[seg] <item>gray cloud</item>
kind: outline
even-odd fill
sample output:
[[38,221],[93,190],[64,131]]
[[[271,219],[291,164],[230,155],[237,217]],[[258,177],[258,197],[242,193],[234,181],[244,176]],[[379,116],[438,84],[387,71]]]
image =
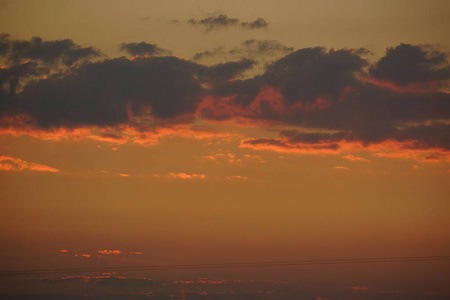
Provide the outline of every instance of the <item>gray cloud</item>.
[[198,20],[194,18],[190,19],[187,24],[195,25],[199,25],[204,26],[206,31],[209,31],[238,25],[239,21],[239,19],[235,18],[230,18],[225,15],[221,14],[217,16],[212,16],[202,19]]
[[374,77],[391,81],[400,85],[407,85],[413,83],[422,83],[436,80],[440,81],[450,79],[450,67],[447,62],[447,54],[436,50],[428,46],[415,46],[407,44],[400,44],[400,46],[388,48],[386,55],[375,64],[370,70],[370,74]]
[[240,26],[246,29],[259,29],[266,28],[268,27],[268,23],[262,18],[259,18],[251,22],[241,22]]
[[120,44],[120,50],[128,53],[133,56],[141,56],[146,55],[153,56],[172,55],[171,51],[161,48],[155,44],[150,44],[145,42],[141,42],[139,43],[124,43]]
[[259,18],[253,21],[249,22],[242,22],[237,18],[231,18],[223,14],[215,16],[210,16],[199,20],[194,18],[190,19],[187,23],[195,26],[199,25],[205,27],[205,31],[208,32],[215,30],[227,28],[237,26],[239,26],[244,29],[263,29],[268,27],[268,23],[262,18]]
[[43,128],[60,127],[73,127],[89,125],[102,126],[111,126],[129,122],[130,108],[133,115],[140,115],[150,107],[150,116],[163,120],[171,120],[175,122],[192,119],[202,96],[206,93],[201,84],[214,85],[229,80],[252,65],[252,61],[231,62],[208,67],[174,57],[141,57],[131,60],[124,58],[111,59],[95,63],[85,64],[65,75],[38,81],[32,82],[25,86],[22,92],[14,97],[14,101],[3,101],[3,111],[15,111],[30,115],[35,126]]
[[40,61],[46,64],[51,64],[60,63],[69,66],[79,61],[97,57],[102,54],[98,51],[91,47],[86,47],[84,48],[76,44],[70,39],[50,41],[44,41],[39,37],[33,37],[30,41],[20,40],[10,40],[8,35],[4,34],[0,36],[0,55],[4,56],[11,63],[20,63],[26,60],[33,60]]
[[229,49],[222,47],[215,48],[211,50],[200,52],[194,55],[192,59],[195,61],[204,61],[208,59],[221,60],[238,60],[244,58],[265,62],[279,58],[293,52],[294,48],[285,46],[277,41],[269,40],[259,40],[251,39],[245,41],[239,46]]

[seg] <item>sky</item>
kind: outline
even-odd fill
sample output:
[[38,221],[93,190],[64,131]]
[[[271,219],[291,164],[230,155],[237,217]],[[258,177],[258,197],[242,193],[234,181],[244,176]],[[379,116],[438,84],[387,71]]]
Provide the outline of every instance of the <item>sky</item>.
[[[6,299],[306,299],[317,300],[358,299],[449,299],[449,261],[435,261],[164,270],[106,271],[110,268],[174,265],[408,257],[450,256],[450,75],[449,54],[450,2],[443,0],[418,1],[414,0],[221,1],[201,0],[186,1],[50,0],[0,0],[0,295]],[[96,272],[73,272],[6,276],[3,271],[101,268]]]

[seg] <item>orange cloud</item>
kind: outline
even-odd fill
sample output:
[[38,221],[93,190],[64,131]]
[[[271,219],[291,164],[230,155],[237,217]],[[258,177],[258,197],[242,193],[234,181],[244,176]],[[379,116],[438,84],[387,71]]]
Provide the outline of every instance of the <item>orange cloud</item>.
[[236,155],[232,153],[214,153],[212,154],[207,156],[203,156],[204,159],[211,161],[222,161],[232,163],[237,163],[242,162],[242,159],[236,157]]
[[206,175],[204,174],[193,174],[179,173],[171,172],[166,176],[170,178],[183,179],[205,179],[206,177]]
[[21,159],[7,156],[0,155],[0,170],[15,171],[21,171],[28,170],[48,172],[60,172],[60,170],[44,165],[33,163],[27,162]]
[[101,254],[108,255],[115,254],[113,255],[118,255],[124,253],[119,250],[98,250],[97,252]]
[[350,170],[350,168],[342,166],[335,166],[334,169],[343,170]]
[[362,157],[358,157],[351,154],[346,155],[341,157],[347,160],[354,161],[366,162],[370,162],[370,160]]
[[240,156],[231,152],[219,153],[224,151],[220,150],[218,151],[212,152],[210,155],[204,156],[202,158],[209,161],[232,163],[237,163],[239,164],[245,161],[250,161],[262,163],[265,163],[264,159],[261,156],[257,155],[253,155],[245,154]]
[[12,117],[3,117],[0,121],[0,135],[9,135],[17,137],[24,135],[43,140],[48,140],[57,141],[66,140],[79,141],[85,139],[108,143],[116,145],[122,145],[128,143],[132,143],[147,146],[156,144],[163,138],[179,137],[196,140],[207,139],[225,139],[230,138],[232,134],[225,132],[219,132],[210,130],[190,124],[166,124],[162,121],[156,120],[161,127],[155,127],[147,124],[152,124],[155,122],[154,118],[146,119],[135,117],[131,117],[132,125],[128,125],[124,124],[111,127],[85,126],[71,129],[67,128],[47,129],[47,130],[35,128],[31,124],[31,116],[23,115]]
[[315,143],[317,144],[300,143],[292,144],[283,139],[242,139],[240,146],[241,147],[251,148],[257,150],[266,150],[273,151],[281,153],[287,153],[310,154],[339,154],[338,147],[340,146],[336,143]]
[[[439,148],[421,148],[417,147],[418,142],[414,140],[401,141],[391,140],[385,140],[377,143],[365,144],[360,141],[351,141],[341,140],[330,142],[304,143],[306,142],[293,143],[289,142],[287,138],[283,137],[273,139],[267,138],[255,139],[253,138],[241,140],[240,147],[247,148],[251,148],[255,150],[265,150],[283,153],[318,155],[340,155],[344,153],[363,151],[369,151],[373,156],[380,157],[406,159],[410,159],[422,162],[446,162],[450,160],[450,151]],[[365,158],[358,157],[352,154],[347,154],[342,157],[347,160],[360,161],[366,161]]]
[[245,176],[235,175],[231,175],[233,176],[226,176],[226,179],[231,180],[246,180],[249,178]]

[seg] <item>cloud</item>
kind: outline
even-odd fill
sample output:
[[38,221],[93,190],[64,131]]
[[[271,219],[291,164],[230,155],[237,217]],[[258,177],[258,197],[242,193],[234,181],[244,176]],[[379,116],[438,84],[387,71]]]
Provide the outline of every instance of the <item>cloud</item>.
[[82,47],[76,44],[70,39],[51,41],[45,41],[38,37],[34,37],[29,41],[11,39],[8,34],[0,34],[0,63],[4,65],[0,67],[0,115],[13,106],[17,99],[15,99],[16,93],[20,93],[23,87],[33,80],[38,80],[54,76],[61,72],[70,70],[69,68],[102,55],[99,51],[91,47]]
[[97,251],[99,254],[110,255],[112,254],[117,255],[122,254],[123,252],[119,250],[99,250]]
[[[63,137],[86,138],[118,144],[132,142],[145,145],[154,144],[163,136],[216,137],[221,133],[200,129],[193,124],[199,119],[203,122],[239,121],[278,130],[280,135],[274,138],[244,137],[240,146],[282,152],[341,155],[345,159],[359,161],[355,152],[365,150],[377,156],[410,158],[425,161],[447,161],[450,153],[450,94],[444,89],[450,79],[448,75],[449,66],[446,54],[433,47],[404,44],[387,49],[386,55],[371,65],[364,57],[369,52],[364,49],[327,49],[319,47],[304,48],[293,52],[287,47],[273,41],[248,40],[238,47],[228,50],[220,48],[195,55],[198,60],[223,54],[241,58],[208,66],[171,56],[159,57],[140,56],[130,59],[123,57],[75,65],[56,74],[46,70],[55,61],[62,64],[67,51],[81,48],[69,40],[47,42],[36,40],[18,44],[31,51],[16,50],[19,63],[10,58],[13,41],[4,34],[0,39],[0,51],[10,64],[0,69],[0,133],[13,135],[28,134],[39,138],[56,139]],[[262,73],[245,79],[239,76],[255,67],[257,57],[271,54],[283,56],[268,65]],[[208,17],[204,24],[215,24],[216,17]],[[31,55],[36,61],[25,62],[20,60]],[[141,45],[130,43],[126,47]]]
[[219,62],[240,61],[244,59],[250,60],[254,62],[251,68],[244,73],[240,78],[245,77],[249,78],[253,77],[257,74],[262,74],[266,71],[266,67],[282,57],[294,51],[294,48],[286,46],[274,40],[260,40],[250,39],[241,43],[237,46],[229,48],[227,47],[219,47],[209,50],[197,53],[192,58],[192,60],[203,64],[210,65],[216,64]]
[[204,174],[194,174],[180,173],[170,172],[167,176],[168,178],[183,179],[205,179],[206,177],[206,175]]
[[212,16],[202,19],[198,20],[194,18],[190,19],[187,23],[196,26],[194,25],[199,25],[204,26],[207,32],[213,30],[225,28],[238,25],[239,21],[239,19],[235,18],[230,18],[225,15],[221,14],[217,16]]
[[350,170],[350,168],[342,166],[335,166],[334,169],[341,170]]
[[248,154],[240,155],[233,153],[225,151],[219,150],[220,151],[215,151],[210,153],[210,155],[203,156],[202,158],[208,161],[211,161],[219,163],[223,163],[240,164],[244,162],[250,162],[265,163],[264,159],[261,156],[257,155],[250,155]]
[[45,41],[38,37],[33,37],[30,41],[22,40],[11,40],[8,35],[0,35],[0,55],[6,57],[7,61],[11,63],[20,63],[26,60],[33,60],[40,61],[46,64],[52,64],[61,63],[67,66],[71,66],[77,62],[102,55],[99,51],[91,47],[82,47],[74,43],[71,39],[67,39],[51,41]]
[[155,44],[150,44],[145,42],[142,42],[138,43],[124,43],[120,44],[120,50],[128,53],[133,56],[142,56],[146,55],[151,56],[159,56],[172,55],[171,51],[161,48]]
[[362,157],[355,156],[351,154],[347,154],[349,155],[345,155],[341,157],[343,158],[350,161],[355,161],[366,162],[370,162],[370,160]]
[[191,77],[199,71],[197,66],[193,64],[174,57],[143,57],[133,60],[119,58],[82,66],[75,72],[63,78],[55,78],[31,83],[25,87],[19,98],[19,108],[34,117],[38,127],[74,127],[84,125],[110,126],[128,121],[128,106],[132,113],[138,114],[147,107],[151,106],[151,115],[159,118],[166,119],[193,112],[199,99],[198,97],[202,89],[199,83]]
[[429,161],[447,161],[450,157],[450,149],[447,140],[448,128],[449,124],[436,123],[429,125],[411,126],[401,129],[396,129],[387,133],[383,136],[377,136],[376,139],[369,141],[366,136],[361,136],[356,132],[316,133],[312,133],[295,130],[282,130],[277,138],[242,139],[241,143],[241,147],[252,148],[258,150],[268,150],[287,153],[312,154],[341,155],[345,159],[355,161],[362,161],[367,162],[368,160],[349,153],[365,150],[370,152],[374,155],[381,157],[402,158],[419,160],[424,162]]
[[240,26],[246,29],[257,29],[266,28],[268,27],[268,23],[262,18],[259,18],[251,22],[242,22],[241,21]]
[[63,77],[50,78],[30,83],[24,87],[23,91],[14,97],[14,101],[9,101],[5,108],[31,116],[30,123],[39,128],[49,128],[62,127],[71,128],[85,126],[113,126],[129,122],[131,117],[151,117],[159,119],[163,122],[169,120],[174,124],[192,120],[198,104],[204,91],[203,84],[213,85],[223,81],[229,80],[252,65],[252,61],[231,62],[208,67],[200,65],[174,57],[139,57],[131,60],[124,58],[111,59],[101,62],[86,64]]
[[261,139],[244,139],[241,143],[241,147],[246,147],[251,148],[257,150],[268,150],[283,153],[290,153],[313,154],[338,154],[338,150],[340,145],[336,143],[324,143],[316,144],[300,143],[290,144],[287,140],[281,139],[259,138]]
[[60,170],[45,165],[29,162],[27,162],[21,159],[8,156],[0,155],[0,170],[13,171],[22,171],[26,170],[46,172],[60,172]]
[[231,18],[223,14],[215,16],[211,16],[198,20],[194,18],[190,19],[187,23],[194,26],[200,25],[205,27],[205,31],[209,32],[213,30],[223,29],[240,25],[241,28],[246,29],[260,29],[267,28],[268,24],[263,18],[259,18],[253,21],[249,22],[242,22],[237,18]]
[[448,80],[450,77],[450,68],[447,62],[447,54],[434,49],[429,46],[415,46],[401,43],[400,46],[388,48],[386,55],[382,58],[370,69],[370,73],[373,77],[390,81],[403,86],[413,83],[430,83],[437,81]]
[[293,52],[294,48],[285,46],[277,41],[271,40],[259,40],[251,39],[245,41],[238,46],[230,49],[225,49],[225,47],[221,47],[215,48],[211,50],[200,52],[194,55],[192,59],[195,61],[205,60],[209,58],[231,60],[238,60],[244,57],[254,60],[259,60],[263,57],[280,58],[280,57]]
[[248,177],[239,175],[233,175],[231,176],[226,176],[226,179],[231,180],[248,180]]

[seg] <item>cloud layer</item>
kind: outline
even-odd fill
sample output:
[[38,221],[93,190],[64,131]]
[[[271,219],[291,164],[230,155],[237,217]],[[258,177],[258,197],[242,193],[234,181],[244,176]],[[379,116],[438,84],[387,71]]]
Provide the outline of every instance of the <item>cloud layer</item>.
[[[242,147],[301,153],[331,153],[347,155],[353,151],[368,150],[384,156],[402,156],[431,161],[447,159],[450,149],[450,95],[447,90],[450,77],[450,69],[446,54],[430,46],[402,44],[388,49],[385,56],[371,64],[363,57],[369,53],[364,49],[343,49],[305,48],[294,51],[273,41],[246,41],[242,59],[209,66],[171,56],[156,57],[170,53],[156,45],[143,42],[122,44],[121,48],[136,57],[132,59],[116,58],[87,63],[88,58],[95,57],[92,48],[81,48],[69,40],[47,42],[35,37],[30,41],[12,41],[4,34],[0,47],[7,64],[0,69],[1,125],[3,132],[25,128],[44,131],[95,127],[99,130],[110,130],[99,134],[114,140],[123,140],[124,128],[136,135],[163,128],[169,129],[178,126],[193,126],[194,121],[200,119],[214,122],[240,120],[256,124],[297,127],[290,130],[281,129],[277,138],[246,138],[242,140]],[[267,53],[284,51],[284,56],[267,65],[263,74],[246,79],[239,79],[240,74],[252,68],[256,62],[249,54]],[[83,49],[89,54],[81,56],[85,62],[55,74],[47,72],[45,68],[55,64],[67,66],[67,53]],[[221,52],[217,50],[196,55],[197,59]],[[224,23],[233,22],[226,17]]]

